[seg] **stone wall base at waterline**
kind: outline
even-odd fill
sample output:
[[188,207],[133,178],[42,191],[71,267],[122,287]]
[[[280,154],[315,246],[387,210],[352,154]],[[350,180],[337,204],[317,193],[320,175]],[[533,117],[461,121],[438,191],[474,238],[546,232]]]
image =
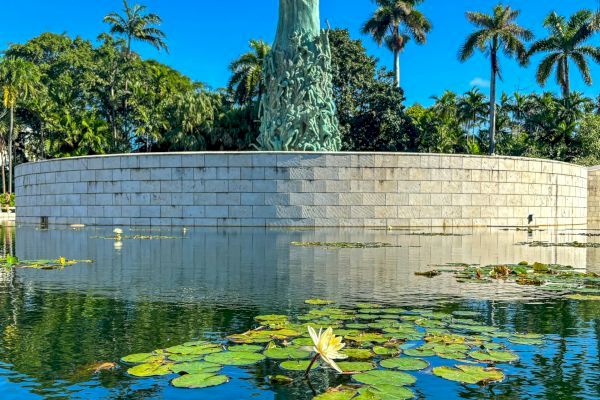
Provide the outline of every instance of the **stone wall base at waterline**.
[[49,224],[63,224],[155,226],[222,226],[401,227],[526,226],[531,214],[534,225],[585,225],[589,208],[598,211],[588,200],[588,168],[559,162],[535,159],[453,155],[397,153],[189,153],[135,154],[73,158],[24,164],[16,167],[17,224],[38,224],[46,216]]

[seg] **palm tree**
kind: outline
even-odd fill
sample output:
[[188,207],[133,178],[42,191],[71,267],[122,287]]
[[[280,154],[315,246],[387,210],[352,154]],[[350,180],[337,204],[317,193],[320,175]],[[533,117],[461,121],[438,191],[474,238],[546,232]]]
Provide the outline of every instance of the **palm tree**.
[[123,0],[124,9],[123,10],[124,14],[113,12],[105,16],[103,21],[111,25],[111,33],[125,36],[127,43],[126,49],[128,58],[132,53],[132,41],[135,40],[147,43],[159,50],[164,49],[169,52],[165,40],[166,36],[164,32],[157,27],[162,23],[162,19],[157,14],[145,12],[147,7],[143,5],[136,4],[132,6],[128,4],[127,0]]
[[570,93],[570,60],[575,63],[587,85],[592,85],[592,79],[586,55],[600,63],[600,47],[584,44],[600,27],[593,20],[599,18],[590,10],[581,10],[570,17],[568,23],[565,17],[561,16],[554,12],[548,15],[544,22],[544,26],[549,30],[550,36],[534,43],[529,51],[529,55],[541,52],[549,53],[541,62],[538,68],[536,77],[539,84],[544,86],[553,70],[555,69],[557,80],[562,89],[563,97],[568,97]]
[[384,41],[389,50],[393,52],[394,56],[394,72],[396,85],[400,88],[400,54],[404,49],[408,41],[412,38],[419,44],[425,43],[427,38],[427,34],[431,31],[432,25],[425,15],[416,9],[417,5],[421,4],[424,0],[375,0],[378,7],[374,14],[364,25],[362,29],[363,33],[371,35],[380,46]]
[[261,40],[250,40],[250,51],[242,55],[231,63],[230,68],[232,75],[228,85],[229,89],[233,94],[234,101],[241,105],[251,103],[256,98],[259,105],[264,92],[263,71],[264,60],[271,49],[270,45]]
[[36,92],[40,84],[41,75],[37,66],[31,62],[18,58],[5,58],[0,64],[0,84],[3,94],[3,106],[9,110],[10,118],[8,145],[9,181],[8,192],[12,194],[13,162],[13,149],[12,149],[14,133],[14,113],[18,102],[24,100],[29,96]]
[[489,54],[491,59],[490,104],[489,138],[490,144],[490,154],[495,154],[496,143],[495,139],[496,129],[496,78],[501,77],[498,57],[501,50],[507,57],[516,57],[523,66],[527,64],[527,51],[522,40],[533,40],[533,33],[518,25],[515,21],[521,12],[500,4],[494,8],[492,15],[479,12],[467,12],[466,16],[469,21],[479,28],[467,37],[459,52],[459,61],[464,62],[470,58],[477,48],[485,54]]
[[[480,92],[478,88],[473,88],[462,96],[458,101],[458,112],[460,120],[464,121],[467,138],[467,142],[468,144],[471,131],[476,129],[476,127],[481,125],[481,121],[488,112],[488,106],[486,103],[486,98],[484,94]],[[473,132],[473,136],[475,136],[475,132]]]

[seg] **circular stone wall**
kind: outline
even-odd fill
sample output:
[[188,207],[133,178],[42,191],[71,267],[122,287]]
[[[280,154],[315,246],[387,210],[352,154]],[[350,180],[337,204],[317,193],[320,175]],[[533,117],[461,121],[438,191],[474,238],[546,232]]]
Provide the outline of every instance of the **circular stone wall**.
[[589,193],[588,204],[589,222],[597,226],[600,222],[600,167],[594,167],[589,170]]
[[322,226],[385,227],[522,226],[528,224],[528,216],[533,215],[535,225],[582,225],[587,223],[588,193],[588,169],[576,165],[536,159],[450,155],[393,153],[175,153],[161,154],[151,153],[62,159],[20,165],[16,169],[17,223],[39,224],[45,216],[50,224],[123,225],[149,226],[160,225],[203,226]]

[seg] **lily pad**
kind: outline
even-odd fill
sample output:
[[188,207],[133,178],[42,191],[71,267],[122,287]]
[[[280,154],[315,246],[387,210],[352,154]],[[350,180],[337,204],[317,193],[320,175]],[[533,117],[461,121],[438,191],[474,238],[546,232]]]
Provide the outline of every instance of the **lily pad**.
[[344,361],[342,362],[338,362],[337,364],[342,371],[347,372],[363,372],[372,370],[376,368],[376,366],[369,362],[360,362]]
[[286,315],[260,315],[255,317],[255,320],[260,323],[266,323],[268,324],[274,322],[288,322],[289,320],[288,316]]
[[172,364],[156,363],[147,363],[145,364],[141,364],[128,369],[127,373],[133,376],[140,377],[146,377],[157,376],[168,375],[173,373],[170,368]]
[[400,358],[394,358],[383,360],[380,363],[381,367],[389,369],[395,369],[405,371],[414,371],[426,369],[429,365],[429,363],[423,359],[406,357]]
[[314,346],[314,343],[312,339],[310,338],[300,337],[302,338],[297,338],[292,341],[293,344],[297,346]]
[[172,380],[171,384],[178,388],[203,388],[217,386],[228,382],[229,378],[224,375],[217,375],[210,373],[198,373],[196,374],[189,374],[181,376]]
[[371,350],[367,349],[345,348],[342,353],[346,354],[349,358],[356,359],[369,359],[374,357],[374,353]]
[[197,361],[193,362],[186,362],[173,365],[169,368],[175,373],[185,373],[189,374],[204,373],[215,373],[219,372],[222,368],[222,366],[217,364],[201,361]]
[[510,343],[521,345],[542,345],[544,340],[538,339],[524,338],[516,337],[511,337],[508,339]]
[[190,355],[204,355],[214,353],[218,353],[224,350],[220,347],[212,344],[210,345],[192,346],[180,345],[171,347],[166,349],[166,352],[173,354]]
[[600,295],[589,295],[577,294],[574,294],[566,296],[567,299],[579,301],[600,301]]
[[206,361],[222,365],[230,365],[237,366],[252,365],[264,360],[266,358],[263,354],[248,352],[222,352],[220,353],[215,353],[207,355],[205,358]]
[[334,303],[334,301],[327,300],[321,299],[307,299],[309,300],[305,300],[305,303],[309,305],[317,305],[315,306],[329,305]]
[[327,392],[321,394],[313,398],[313,400],[348,400],[355,399],[358,391],[354,388],[346,387],[338,387],[336,388],[331,388],[327,390]]
[[469,353],[469,356],[481,362],[504,363],[508,363],[516,361],[520,358],[517,355],[511,352],[505,351],[491,350],[486,351],[476,351]]
[[164,359],[164,355],[158,355],[155,353],[138,353],[136,354],[129,355],[122,358],[121,359],[122,362],[132,364],[151,363],[155,363],[160,361]]
[[445,379],[458,382],[470,384],[480,384],[501,381],[504,379],[504,374],[499,369],[493,368],[486,368],[478,366],[460,365],[454,367],[445,366],[433,368],[433,374]]
[[400,371],[378,370],[372,370],[364,373],[353,375],[353,379],[360,383],[377,386],[384,384],[390,384],[396,386],[412,385],[416,382],[416,378],[409,374]]
[[386,356],[394,356],[400,354],[400,350],[396,348],[385,347],[381,346],[376,346],[373,348],[373,352],[377,355]]
[[436,355],[436,354],[433,350],[429,349],[415,348],[411,348],[413,349],[408,349],[404,350],[404,354],[408,356],[415,357],[431,357]]
[[[280,368],[291,371],[306,371],[311,361],[309,360],[287,360],[289,361],[285,361],[280,364]],[[318,367],[318,363],[314,363],[311,369],[314,369]]]
[[292,347],[286,347],[282,348],[277,347],[271,348],[264,351],[263,354],[267,357],[273,359],[305,359],[310,357],[310,352],[305,351],[298,348]]
[[388,339],[381,334],[377,333],[361,333],[363,334],[347,336],[344,338],[349,341],[352,341],[362,343],[366,342],[377,343],[384,343],[388,341]]
[[203,355],[189,355],[173,354],[169,354],[167,358],[171,361],[178,362],[186,362],[199,361],[203,359]]
[[254,353],[259,352],[263,350],[263,346],[243,344],[245,345],[241,345],[229,346],[228,349],[229,351],[236,352],[252,352]]
[[354,398],[357,400],[406,400],[414,398],[415,394],[409,389],[403,386],[399,386],[388,384],[380,384],[376,386],[366,387],[359,390],[361,396]]

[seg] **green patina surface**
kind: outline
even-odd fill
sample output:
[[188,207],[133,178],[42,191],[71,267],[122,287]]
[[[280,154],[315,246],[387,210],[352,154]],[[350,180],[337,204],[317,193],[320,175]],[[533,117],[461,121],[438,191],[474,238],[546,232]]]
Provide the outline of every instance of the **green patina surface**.
[[260,135],[258,139],[259,146],[262,150],[277,151],[338,151],[342,148],[332,89],[331,60],[330,46],[327,32],[320,29],[319,14],[319,0],[280,0],[279,24],[273,49],[266,59],[264,67],[265,91],[262,98],[260,111],[261,121]]

